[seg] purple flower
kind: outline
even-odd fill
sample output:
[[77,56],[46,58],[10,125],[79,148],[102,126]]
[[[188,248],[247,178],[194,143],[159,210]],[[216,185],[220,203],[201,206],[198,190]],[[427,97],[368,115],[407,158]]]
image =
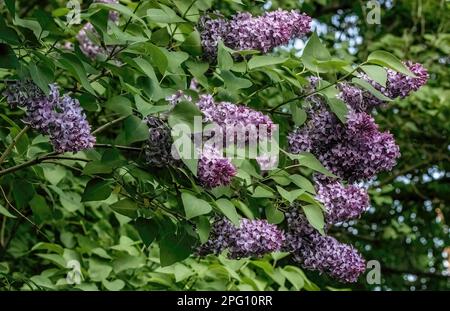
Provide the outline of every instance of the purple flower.
[[66,94],[61,97],[59,93],[58,85],[54,84],[50,84],[50,94],[47,96],[41,91],[31,82],[16,82],[18,83],[8,88],[6,93],[8,102],[13,106],[18,106],[26,108],[27,112],[24,122],[44,135],[49,135],[52,143],[56,152],[61,153],[70,151],[75,152],[93,147],[95,143],[95,137],[92,136],[90,126],[82,109],[79,104],[78,100],[72,98]]
[[340,92],[337,97],[342,100],[346,103],[353,109],[360,112],[369,111],[376,107],[382,106],[385,102],[379,99],[373,95],[369,92],[358,87],[351,85],[347,83],[339,83],[338,86]]
[[231,183],[232,179],[236,174],[236,169],[229,159],[223,157],[219,152],[219,151],[209,146],[204,147],[198,163],[198,178],[200,182],[203,186],[207,188],[211,188],[228,185]]
[[275,225],[270,224],[265,220],[256,220],[242,219],[239,227],[235,227],[231,222],[225,219],[220,219],[214,223],[209,240],[199,248],[198,254],[202,256],[212,253],[217,255],[227,248],[229,258],[238,259],[248,257],[259,257],[268,253],[280,250],[284,242],[285,238],[283,232],[278,229]]
[[[408,61],[404,63],[416,77],[411,77],[395,71],[391,69],[387,69],[387,77],[386,88],[371,79],[365,74],[360,74],[360,78],[372,84],[373,87],[378,90],[386,96],[392,99],[400,98],[404,98],[414,91],[417,91],[421,86],[425,85],[429,77],[427,70],[420,64]],[[341,83],[337,85],[341,92],[338,96],[352,108],[356,111],[368,111],[385,103],[383,101],[377,98],[369,92],[361,89],[355,86],[350,85],[346,83]]]
[[349,112],[346,125],[339,122],[333,113],[322,107],[310,112],[310,120],[302,127],[295,130],[288,135],[289,148],[292,153],[299,153],[303,151],[312,152],[321,162],[325,167],[338,176],[351,182],[370,179],[380,172],[392,170],[396,163],[396,159],[401,155],[392,135],[388,132],[380,132],[373,118],[365,112]]
[[199,27],[201,31],[201,40],[206,56],[211,59],[215,59],[217,52],[217,44],[221,39],[227,47],[237,50],[258,50],[265,54],[278,46],[286,44],[292,39],[301,37],[310,31],[311,18],[310,17],[295,10],[289,11],[280,10],[264,13],[264,15],[257,17],[253,17],[250,13],[244,12],[233,16],[230,21],[221,17],[213,19],[203,16],[200,21]]
[[332,180],[316,180],[317,199],[324,204],[326,211],[325,219],[327,224],[329,225],[353,219],[360,217],[362,213],[368,209],[369,205],[369,198],[366,190],[355,185],[351,185],[345,186],[338,181]]
[[[261,139],[269,137],[276,128],[276,126],[269,117],[260,112],[244,106],[237,105],[227,102],[222,102],[216,103],[211,95],[202,95],[197,103],[197,105],[204,115],[204,122],[211,122],[217,124],[222,130],[227,139],[236,140],[242,140],[246,142],[250,141],[256,141],[259,135]],[[229,131],[242,132],[242,137],[234,137],[237,135],[226,135]]]
[[81,29],[78,33],[76,37],[79,43],[79,46],[82,52],[88,57],[94,60],[98,55],[102,54],[106,54],[105,49],[100,45],[94,42],[91,38],[96,38],[100,41],[99,35],[91,23],[86,23]]
[[151,116],[147,116],[144,120],[149,128],[149,136],[147,140],[144,145],[144,157],[147,165],[159,167],[163,167],[175,163],[176,161],[172,156],[171,152],[172,144],[172,140],[170,128],[168,126],[162,119],[155,117]]
[[355,248],[350,245],[344,244],[329,236],[323,236],[313,228],[306,219],[305,215],[299,212],[297,206],[293,206],[286,214],[285,213],[288,227],[285,242],[283,246],[284,250],[292,252],[294,260],[300,263],[303,268],[311,270],[315,270],[329,275],[341,281],[348,282],[356,282],[358,277],[365,271],[365,261]]
[[429,75],[426,69],[422,65],[418,63],[413,63],[409,61],[404,63],[409,69],[417,77],[411,77],[387,68],[388,81],[385,89],[378,85],[378,88],[387,96],[393,99],[398,97],[400,98],[404,98],[412,92],[417,91],[419,88],[427,83]]

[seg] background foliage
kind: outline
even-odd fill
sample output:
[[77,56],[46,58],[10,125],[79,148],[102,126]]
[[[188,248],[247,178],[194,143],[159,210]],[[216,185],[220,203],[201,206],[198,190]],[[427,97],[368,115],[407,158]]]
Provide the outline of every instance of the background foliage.
[[[450,114],[449,65],[450,59],[449,4],[444,1],[381,1],[381,25],[366,24],[367,8],[364,1],[315,1],[275,0],[270,2],[271,8],[298,8],[314,18],[318,34],[332,54],[349,62],[362,63],[371,51],[383,49],[401,58],[422,62],[432,75],[429,83],[417,93],[378,112],[377,120],[382,128],[392,130],[401,149],[402,157],[393,172],[379,176],[370,189],[372,208],[360,221],[345,224],[334,233],[340,240],[352,242],[368,259],[380,260],[382,271],[382,285],[368,285],[364,277],[355,285],[342,285],[322,275],[300,270],[280,253],[259,259],[232,261],[223,257],[191,258],[177,262],[189,255],[183,247],[191,243],[189,224],[184,222],[175,235],[172,222],[162,219],[157,230],[169,232],[148,248],[157,235],[145,220],[130,221],[137,209],[135,201],[144,207],[151,205],[146,193],[152,193],[173,208],[172,218],[184,212],[179,193],[165,190],[178,182],[174,170],[148,171],[129,156],[134,149],[99,148],[83,153],[78,160],[51,160],[1,177],[0,285],[5,289],[68,289],[74,286],[66,284],[66,262],[72,259],[80,261],[84,280],[77,288],[110,290],[133,289],[298,290],[333,289],[337,288],[414,290],[450,288],[449,274],[450,238],[447,222],[450,216],[449,149]],[[24,63],[35,80],[44,84],[55,80],[79,99],[94,129],[120,117],[120,122],[104,130],[98,143],[138,147],[147,136],[147,129],[133,113],[147,114],[165,110],[162,98],[187,87],[187,76],[194,76],[219,98],[246,102],[259,109],[270,107],[295,94],[294,89],[306,81],[291,79],[288,84],[278,83],[299,65],[294,62],[282,70],[264,63],[264,69],[247,72],[236,67],[221,77],[208,74],[216,69],[198,61],[198,38],[193,28],[200,12],[212,6],[227,15],[243,10],[259,14],[270,5],[263,1],[220,1],[198,0],[190,9],[188,1],[168,1],[146,1],[138,7],[136,2],[121,1],[122,24],[110,33],[106,31],[107,8],[87,9],[89,2],[83,3],[83,20],[90,20],[111,44],[119,44],[106,59],[92,64],[78,49],[72,55],[59,46],[66,40],[73,41],[80,26],[66,27],[65,22],[65,1],[14,1],[7,1],[0,9],[1,42],[0,77],[10,79],[11,69],[16,68],[19,76]],[[47,140],[30,132],[19,138],[11,158],[1,168],[20,163],[51,150]],[[2,150],[8,146],[23,126],[20,122],[21,111],[11,110],[3,100],[0,106]],[[288,48],[279,49],[280,58],[298,53],[304,44],[298,41]],[[123,191],[135,199],[116,202]],[[239,212],[248,213],[246,208],[238,204]],[[113,58],[128,65],[121,67]],[[148,8],[154,15],[145,16]],[[275,122],[283,124],[281,115]],[[180,17],[188,22],[177,23]],[[161,267],[160,258],[166,261]]]

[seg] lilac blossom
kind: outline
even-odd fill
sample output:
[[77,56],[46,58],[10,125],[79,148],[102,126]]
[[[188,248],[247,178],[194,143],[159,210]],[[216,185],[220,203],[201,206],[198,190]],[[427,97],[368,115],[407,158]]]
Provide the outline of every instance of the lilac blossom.
[[56,84],[49,85],[50,89],[48,97],[31,82],[19,82],[9,88],[6,93],[8,102],[13,106],[18,106],[26,108],[27,115],[23,121],[31,127],[43,134],[50,136],[50,140],[53,145],[56,152],[61,153],[70,151],[75,152],[93,147],[95,143],[95,137],[92,136],[90,126],[82,109],[78,101],[66,94],[60,96],[59,89]]
[[149,136],[144,145],[143,151],[146,164],[151,166],[162,167],[173,164],[177,161],[171,155],[172,142],[171,131],[167,124],[162,119],[152,116],[147,116],[144,120],[149,128]]
[[288,227],[285,242],[283,246],[284,250],[292,252],[294,260],[298,262],[304,269],[314,270],[327,274],[343,282],[356,282],[358,277],[365,271],[365,261],[355,248],[350,245],[344,244],[329,236],[323,236],[309,224],[304,214],[298,211],[298,207],[293,207],[285,214]]
[[204,187],[209,188],[213,188],[215,187],[229,185],[236,174],[236,169],[229,159],[223,157],[219,151],[214,148],[210,146],[204,147],[198,163],[198,178],[200,182]]
[[326,207],[325,221],[329,225],[357,218],[359,218],[363,212],[367,210],[369,206],[369,198],[365,189],[354,185],[345,186],[336,180],[316,180],[317,199]]
[[[416,91],[426,83],[429,77],[427,70],[421,64],[408,61],[403,64],[416,76],[414,77],[405,75],[405,74],[386,68],[387,76],[386,86],[384,87],[370,78],[367,74],[359,74],[360,78],[372,84],[372,86],[390,99],[404,98],[412,92]],[[377,98],[369,92],[348,84],[349,83],[341,83],[337,85],[341,92],[338,97],[345,101],[352,108],[357,111],[368,111],[385,103],[385,102]]]
[[237,105],[227,102],[222,102],[216,103],[211,95],[202,95],[197,103],[197,105],[204,115],[204,122],[211,122],[217,124],[223,131],[226,135],[226,131],[245,131],[245,141],[248,141],[252,139],[256,140],[258,137],[252,137],[252,130],[254,130],[256,136],[263,135],[267,138],[276,130],[276,126],[269,117],[260,112],[244,106]]
[[340,177],[351,182],[370,179],[380,172],[392,170],[396,163],[396,159],[401,155],[392,135],[388,132],[380,132],[373,118],[365,112],[350,112],[345,125],[339,122],[333,113],[323,108],[321,108],[310,112],[311,116],[308,122],[302,127],[296,129],[288,135],[288,139],[290,152],[296,154],[303,151],[312,152],[328,170]]
[[222,17],[214,18],[203,16],[200,21],[199,26],[201,33],[201,39],[203,48],[207,57],[212,59],[216,58],[218,41],[222,40],[226,46],[235,50],[258,50],[264,53],[270,52],[273,48],[289,43],[290,39],[300,38],[310,31],[311,18],[310,17],[295,10],[289,11],[278,9],[278,10],[264,13],[262,16],[254,17],[248,12],[244,12],[236,14],[229,20]]
[[218,254],[227,249],[229,258],[236,259],[248,257],[259,257],[268,253],[280,250],[285,240],[284,233],[274,225],[270,224],[265,220],[256,220],[242,219],[240,223],[239,227],[235,227],[231,222],[225,219],[220,219],[214,223],[208,242],[199,247],[198,255],[206,255],[211,253]]

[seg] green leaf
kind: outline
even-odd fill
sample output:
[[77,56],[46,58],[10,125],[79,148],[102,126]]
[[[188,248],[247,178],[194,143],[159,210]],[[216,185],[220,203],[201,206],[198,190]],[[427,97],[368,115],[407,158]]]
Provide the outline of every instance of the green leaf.
[[365,65],[361,66],[361,68],[369,77],[370,78],[379,84],[384,87],[386,87],[387,77],[387,72],[385,68],[375,65]]
[[116,11],[120,13],[124,16],[133,19],[131,20],[136,20],[140,22],[145,29],[147,29],[147,25],[145,21],[141,18],[136,15],[133,11],[126,6],[122,5],[118,3],[95,3],[90,6],[94,9],[97,7],[106,8],[104,9],[112,10]]
[[33,198],[29,203],[30,206],[33,212],[33,216],[35,220],[38,224],[40,224],[53,218],[52,213],[52,211],[48,205],[44,197],[40,195],[36,194]]
[[19,63],[17,58],[13,50],[8,44],[0,43],[0,68],[13,69],[17,67]]
[[250,70],[252,70],[256,68],[262,67],[279,64],[284,63],[288,58],[272,56],[264,55],[260,56],[253,56],[248,63],[248,66]]
[[295,125],[299,126],[303,125],[307,118],[307,115],[305,111],[301,108],[294,102],[293,102],[291,103],[290,104],[290,108]]
[[253,198],[272,198],[274,197],[274,193],[273,193],[271,188],[269,187],[267,187],[257,186],[254,191],[252,195]]
[[195,30],[188,35],[183,43],[180,47],[183,51],[185,51],[194,56],[198,56],[202,55],[202,51],[201,40],[199,32]]
[[159,243],[160,249],[160,262],[162,267],[168,266],[185,259],[192,253],[192,248],[196,240],[191,236],[184,230],[181,230],[175,234],[173,233],[167,234],[161,239]]
[[236,226],[239,226],[240,220],[241,217],[238,214],[234,205],[230,200],[222,198],[222,199],[217,200],[216,203],[221,212]]
[[43,31],[41,26],[38,21],[29,19],[22,19],[20,18],[16,15],[13,20],[13,25],[17,26],[31,30],[37,39],[41,38],[41,39],[46,37],[47,36],[49,32],[47,31]]
[[206,201],[202,199],[197,198],[193,195],[187,192],[183,192],[181,195],[182,200],[185,211],[186,217],[187,219],[191,219],[198,216],[207,214],[211,212],[212,208],[210,204]]
[[303,272],[297,267],[293,266],[286,266],[280,270],[281,272],[286,278],[294,287],[296,290],[300,290],[304,287],[305,281],[303,276]]
[[112,271],[112,267],[110,265],[103,261],[96,259],[92,258],[90,259],[89,260],[89,267],[88,271],[89,277],[91,280],[96,281],[96,282],[105,280],[109,275]]
[[359,86],[368,91],[377,98],[383,101],[391,101],[393,100],[383,94],[372,86],[370,83],[364,80],[357,78],[353,78],[352,81],[355,84]]
[[158,23],[172,24],[173,23],[181,23],[186,22],[183,18],[179,17],[173,10],[163,5],[160,6],[164,8],[162,9],[148,9],[147,12],[147,17],[152,21]]
[[224,82],[225,86],[230,92],[234,92],[240,89],[250,88],[253,84],[250,80],[238,77],[234,75],[231,71],[224,70],[221,72],[221,76]]
[[137,230],[143,242],[147,247],[151,245],[151,244],[155,239],[158,233],[158,226],[156,222],[152,219],[138,218],[133,223],[134,226]]
[[388,67],[396,71],[406,75],[408,76],[415,77],[415,75],[409,70],[407,66],[402,63],[399,59],[392,54],[388,52],[379,50],[381,51],[375,51],[371,53],[368,57],[368,62],[370,63]]
[[125,286],[125,282],[123,280],[119,279],[117,279],[113,281],[109,281],[105,279],[101,281],[103,285],[108,291],[118,291],[122,290]]
[[316,32],[315,31],[308,41],[304,49],[302,57],[302,61],[306,68],[313,72],[317,72],[322,73],[330,71],[326,66],[321,67],[318,61],[326,61],[331,59],[331,56],[329,52],[326,48],[321,42]]
[[200,123],[202,119],[202,114],[198,107],[194,104],[189,102],[182,102],[177,104],[170,113],[168,119],[168,123],[172,129],[178,125],[187,125],[191,131],[194,131],[194,126],[196,118]]
[[126,97],[118,95],[118,96],[111,97],[107,102],[106,101],[105,107],[112,111],[116,112],[122,115],[123,116],[127,116],[132,114],[132,102]]
[[276,224],[280,224],[284,219],[284,213],[277,209],[271,204],[272,205],[268,205],[265,209],[265,212],[266,218],[269,223]]
[[149,131],[148,133],[149,130],[147,126],[141,119],[136,116],[132,115],[129,116],[129,117],[124,120],[124,126],[125,142],[126,144],[130,144],[148,139]]
[[17,218],[17,217],[10,213],[4,206],[0,204],[0,214],[6,217],[13,218]]
[[218,46],[218,54],[217,59],[218,61],[218,65],[221,70],[230,70],[233,66],[233,59],[229,51],[224,45],[222,41],[219,41]]
[[209,217],[203,216],[196,218],[196,226],[199,237],[201,243],[205,243],[208,241],[210,232],[211,230],[211,225],[208,218]]
[[314,187],[310,180],[300,175],[296,174],[292,175],[290,175],[289,178],[299,187],[313,194],[317,193],[316,192]]
[[48,68],[41,65],[37,65],[33,64],[29,66],[30,74],[34,83],[39,86],[39,87],[44,93],[48,95],[49,93],[49,84],[53,83],[54,77],[52,70]]
[[111,182],[109,181],[96,178],[94,178],[89,181],[86,186],[84,192],[83,192],[81,201],[83,202],[92,201],[101,201],[107,199],[110,195],[112,191],[111,186],[110,188]]
[[305,192],[305,190],[301,189],[291,190],[293,191],[288,191],[279,186],[276,186],[277,189],[281,196],[290,203],[293,203],[299,196]]
[[120,200],[110,206],[112,210],[120,214],[131,218],[135,218],[137,216],[137,212],[138,208],[137,204],[135,201],[128,198],[127,198]]
[[60,55],[62,58],[58,60],[58,65],[64,69],[68,70],[82,85],[90,94],[96,95],[95,91],[91,85],[87,77],[86,71],[84,67],[82,62],[73,54],[68,53],[64,53]]
[[168,67],[168,62],[169,64],[166,54],[161,50],[164,48],[161,48],[153,44],[149,43],[145,46],[149,48],[149,53],[153,65],[156,66],[161,74],[165,74],[166,71]]
[[292,154],[288,153],[287,155],[293,160],[298,160],[299,164],[303,166],[307,167],[313,170],[321,173],[329,177],[334,177],[334,178],[338,177],[336,176],[327,170],[314,155],[308,152],[302,152],[298,154]]
[[87,163],[83,169],[83,174],[88,175],[103,174],[107,174],[112,172],[112,167],[106,165],[100,161],[92,161],[88,163]]
[[343,101],[337,98],[328,98],[327,102],[329,106],[332,111],[338,118],[342,123],[346,123],[347,117],[349,110],[347,104]]
[[314,204],[310,204],[302,206],[302,208],[307,218],[309,223],[323,235],[324,235],[324,225],[325,227],[324,217],[322,209],[318,205]]

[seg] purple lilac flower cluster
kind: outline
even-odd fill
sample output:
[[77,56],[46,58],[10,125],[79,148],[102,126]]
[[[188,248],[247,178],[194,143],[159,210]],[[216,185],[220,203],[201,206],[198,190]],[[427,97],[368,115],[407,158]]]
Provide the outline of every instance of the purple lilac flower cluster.
[[356,249],[349,245],[340,242],[330,236],[323,236],[310,225],[304,215],[298,211],[298,207],[294,207],[285,213],[288,227],[289,228],[286,234],[286,242],[283,247],[284,250],[292,252],[294,260],[300,263],[304,268],[325,273],[343,282],[355,282],[359,276],[365,271],[365,262],[363,258]]
[[[302,127],[296,129],[288,135],[289,148],[292,153],[311,152],[332,172],[341,179],[333,180],[319,175],[316,179],[317,200],[323,203],[326,209],[325,217],[326,229],[333,224],[357,218],[369,207],[369,199],[366,190],[351,183],[358,181],[367,181],[380,172],[392,169],[401,153],[393,137],[389,132],[380,132],[373,118],[368,113],[371,109],[384,103],[368,92],[342,82],[338,87],[341,92],[338,96],[350,106],[346,124],[342,124],[333,113],[329,111],[320,97],[312,96],[308,99],[311,106],[308,112],[310,120]],[[344,244],[329,236],[323,236],[309,224],[305,216],[295,203],[286,214],[287,225],[286,240],[282,249],[294,253],[294,259],[306,268],[326,273],[342,281],[354,282],[365,269],[364,259],[352,246]],[[373,81],[366,75],[361,74],[361,78],[367,81],[386,96],[393,99],[398,97],[403,98],[426,83],[428,74],[421,64],[404,63],[416,76],[410,77],[387,69],[387,83],[385,88]],[[310,81],[310,89],[317,89],[318,79],[314,77]],[[343,181],[347,181],[351,184],[344,186]]]
[[[93,41],[92,38],[96,38],[99,39],[99,34],[91,23],[86,23],[81,29],[78,33],[76,37],[79,43],[80,49],[88,58],[95,59],[99,55],[105,55],[107,52],[105,48]],[[112,21],[117,23],[119,20],[119,16],[118,12],[112,11],[109,14],[109,19]],[[120,2],[117,0],[95,0],[94,2],[100,3],[111,4],[116,4]]]
[[157,117],[151,116],[147,116],[144,120],[149,128],[149,136],[147,140],[144,145],[144,156],[146,164],[150,166],[161,167],[173,164],[177,161],[171,155],[172,142],[171,131],[165,121]]
[[79,104],[78,100],[72,98],[65,93],[61,98],[57,84],[50,84],[50,92],[47,97],[37,86],[30,82],[18,82],[9,86],[5,94],[9,104],[26,108],[27,112],[24,122],[44,135],[49,135],[52,143],[56,152],[61,153],[70,151],[75,152],[93,147],[95,143],[95,138],[91,133],[91,128],[82,109]]
[[345,186],[339,182],[334,180],[316,180],[317,199],[323,203],[326,209],[326,215],[325,220],[328,225],[330,225],[349,220],[359,218],[363,212],[367,210],[369,206],[369,198],[366,190],[355,185],[351,185]]
[[285,240],[284,233],[278,229],[275,225],[270,224],[265,220],[256,220],[242,219],[240,223],[239,227],[235,227],[231,222],[225,219],[219,219],[214,224],[208,241],[199,248],[198,254],[203,256],[211,253],[218,254],[227,248],[229,258],[238,259],[248,257],[259,257],[267,253],[280,250]]
[[210,146],[205,146],[199,160],[198,165],[198,170],[197,175],[200,182],[203,186],[207,188],[211,188],[228,185],[231,183],[232,179],[236,174],[236,169],[229,159],[223,157],[219,151],[214,148]]
[[248,12],[243,12],[233,16],[230,20],[221,17],[217,18],[211,18],[207,16],[203,16],[200,21],[199,26],[201,33],[201,40],[204,51],[208,58],[212,59],[216,58],[218,41],[222,40],[227,47],[237,50],[258,50],[265,54],[278,46],[286,44],[292,39],[301,37],[310,31],[311,17],[294,10],[290,11],[278,10],[264,13],[262,16],[254,17]]
[[[397,72],[391,69],[387,69],[387,78],[386,87],[384,87],[370,78],[365,74],[360,74],[360,78],[372,84],[373,87],[391,99],[400,98],[404,98],[412,92],[417,91],[421,86],[425,85],[429,77],[427,70],[421,65],[421,64],[408,61],[403,64],[416,76],[408,76],[402,73]],[[355,110],[358,111],[369,111],[373,108],[382,105],[384,102],[367,91],[345,83],[340,83],[337,87],[341,90],[339,97]]]
[[276,130],[276,126],[269,117],[260,112],[247,107],[233,104],[229,102],[224,102],[216,103],[211,95],[202,95],[197,103],[197,105],[204,115],[204,122],[212,122],[218,125],[226,136],[227,130],[239,131],[239,129],[246,130],[245,133],[245,141],[247,142],[251,139],[255,139],[258,137],[251,137],[252,132],[250,126],[254,129],[253,133],[257,136],[263,133],[266,137],[270,137],[271,133]]
[[323,108],[311,112],[311,117],[305,126],[296,129],[288,135],[290,151],[295,154],[304,151],[312,152],[330,171],[342,178],[351,182],[370,179],[380,172],[390,170],[396,163],[396,159],[401,155],[392,135],[388,132],[380,132],[373,118],[365,112],[349,112],[346,125],[341,124],[333,113]]

